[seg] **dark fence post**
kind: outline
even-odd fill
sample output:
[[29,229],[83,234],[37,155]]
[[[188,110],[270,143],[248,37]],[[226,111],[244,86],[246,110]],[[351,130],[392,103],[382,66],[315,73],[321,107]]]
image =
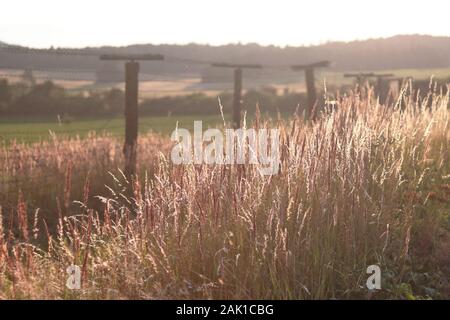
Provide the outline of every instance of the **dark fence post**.
[[138,101],[139,65],[138,60],[145,61],[164,60],[164,56],[156,54],[137,54],[131,55],[109,54],[104,54],[100,56],[100,60],[119,61],[127,61],[125,64],[125,141],[123,151],[125,158],[125,164],[124,173],[128,180],[131,182],[136,173],[137,157],[138,118]]
[[367,79],[374,78],[376,79],[375,88],[375,94],[380,97],[380,101],[385,102],[389,90],[386,86],[391,77],[395,75],[391,74],[386,74],[364,73],[357,73],[355,74],[344,74],[344,78],[355,78],[357,83],[359,92],[362,92],[362,87],[364,86]]
[[129,179],[133,177],[136,173],[136,161],[138,129],[138,85],[139,63],[134,61],[125,63],[125,142],[123,150],[125,157],[125,176]]
[[236,129],[240,128],[241,122],[241,116],[242,94],[242,87],[243,69],[262,69],[262,66],[257,64],[241,64],[219,63],[212,63],[211,66],[213,67],[230,68],[234,68],[234,91],[232,111],[232,117],[233,127]]
[[322,68],[330,66],[330,62],[326,60],[322,61],[305,65],[294,65],[290,67],[294,71],[305,71],[305,76],[307,95],[307,103],[305,111],[305,118],[314,120],[315,114],[313,114],[314,108],[317,102],[317,93],[315,85],[314,68]]
[[306,118],[309,119],[313,116],[312,112],[317,101],[317,95],[316,91],[314,73],[314,69],[312,68],[306,68],[305,71],[306,84],[307,92],[307,103]]
[[242,93],[242,69],[238,68],[234,69],[234,90],[233,111],[233,116],[232,114],[234,128],[236,129],[240,128],[241,120],[241,115]]

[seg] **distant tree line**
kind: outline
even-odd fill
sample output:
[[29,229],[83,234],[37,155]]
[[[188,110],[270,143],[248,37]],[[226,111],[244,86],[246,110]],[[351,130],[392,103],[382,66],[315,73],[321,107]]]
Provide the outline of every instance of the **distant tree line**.
[[[122,115],[124,108],[124,92],[119,89],[111,89],[102,91],[76,92],[70,91],[49,81],[43,83],[32,85],[24,83],[10,83],[6,80],[0,80],[0,116],[36,117],[47,116],[57,116],[71,118],[106,116],[115,116]],[[148,99],[140,102],[139,112],[141,115],[156,116],[179,115],[207,115],[220,114],[221,105],[223,113],[230,113],[232,104],[232,93],[224,92],[215,96],[209,96],[202,93],[195,93],[182,96],[168,96]],[[243,96],[243,109],[250,113],[254,112],[257,104],[261,111],[273,114],[278,113],[292,113],[296,111],[299,105],[303,106],[306,100],[305,94],[285,91],[281,96],[272,88],[265,88],[260,90],[248,90]]]
[[10,84],[5,80],[0,80],[0,115],[23,116],[36,116],[57,115],[84,116],[109,115],[118,113],[122,110],[123,100],[123,91],[116,89],[112,89],[107,91],[91,92],[89,94],[77,93],[72,93],[50,81],[30,86],[24,83],[18,83]]

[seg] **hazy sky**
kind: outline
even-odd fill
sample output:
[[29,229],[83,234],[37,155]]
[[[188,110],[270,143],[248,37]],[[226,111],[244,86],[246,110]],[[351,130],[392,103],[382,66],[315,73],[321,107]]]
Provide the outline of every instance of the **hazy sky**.
[[261,44],[290,45],[317,44],[332,40],[348,40],[390,36],[397,34],[413,34],[450,35],[450,0],[444,0],[312,0],[308,1],[298,0],[253,1],[245,0],[161,0],[155,1],[123,0],[119,1],[111,0],[104,1],[96,0],[59,1],[53,0],[3,0],[1,4],[0,19],[0,41],[37,47],[60,46],[70,47],[108,45],[123,45],[139,43],[187,43],[191,42],[216,44],[257,42]]

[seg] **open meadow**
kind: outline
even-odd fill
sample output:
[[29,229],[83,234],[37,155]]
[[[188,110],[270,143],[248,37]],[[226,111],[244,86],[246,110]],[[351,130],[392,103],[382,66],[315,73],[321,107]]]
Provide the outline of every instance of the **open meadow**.
[[[0,143],[9,144],[14,140],[18,143],[25,143],[27,144],[52,139],[53,134],[57,135],[59,139],[80,137],[82,139],[93,133],[100,135],[106,134],[112,136],[118,137],[123,135],[125,128],[124,119],[119,117],[76,119],[69,122],[63,122],[56,117],[52,118],[47,117],[41,118],[20,118],[9,117],[0,119]],[[212,115],[194,116],[183,116],[169,117],[171,116],[140,117],[139,122],[139,132],[143,134],[151,132],[165,136],[169,136],[174,129],[178,126],[191,129],[195,120],[202,120],[206,126],[215,126],[222,122],[221,117]]]
[[[369,97],[363,98],[356,94],[341,97],[322,111],[315,121],[304,121],[302,117],[293,115],[288,119],[262,119],[256,114],[246,126],[253,128],[278,128],[280,132],[280,162],[278,175],[262,176],[257,165],[184,164],[176,165],[169,159],[173,144],[168,136],[178,120],[188,129],[196,117],[142,118],[138,155],[138,178],[132,182],[127,180],[119,169],[123,167],[122,138],[117,135],[120,120],[98,120],[74,122],[68,125],[31,123],[23,124],[24,136],[13,134],[20,141],[12,142],[10,131],[18,130],[12,119],[0,123],[0,134],[7,139],[0,151],[0,299],[195,299],[300,299],[361,298],[450,299],[450,116],[448,95],[432,94],[424,101],[406,93],[386,106]],[[382,270],[382,291],[366,290],[366,267],[375,264]],[[81,266],[82,290],[68,290],[66,269],[71,265]],[[224,129],[221,119],[211,115],[209,125]],[[100,127],[104,133],[85,133]],[[56,133],[42,140],[48,129]]]

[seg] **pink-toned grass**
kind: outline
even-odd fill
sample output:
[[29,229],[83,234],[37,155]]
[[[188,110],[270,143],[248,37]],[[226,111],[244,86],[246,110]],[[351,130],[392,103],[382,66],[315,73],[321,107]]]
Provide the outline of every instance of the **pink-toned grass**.
[[[30,146],[13,145],[0,151],[2,222],[0,237],[0,298],[86,299],[133,298],[309,299],[332,298],[448,298],[448,262],[449,233],[448,229],[450,168],[450,141],[448,96],[434,95],[431,107],[408,96],[401,97],[395,105],[382,106],[371,100],[352,96],[340,98],[334,110],[323,112],[315,123],[304,123],[299,117],[288,121],[260,121],[258,116],[252,126],[278,127],[281,132],[281,172],[273,176],[261,176],[256,166],[172,165],[169,156],[171,142],[156,136],[140,137],[139,161],[140,177],[132,185],[134,197],[125,191],[130,185],[117,169],[123,166],[120,141],[114,138],[92,136],[84,140],[60,141],[57,137],[52,141]],[[366,269],[369,264],[379,264],[383,273],[382,291],[370,294],[365,287]],[[82,290],[66,289],[66,268],[73,263],[82,268]],[[416,279],[425,274],[430,278],[423,283]]]

